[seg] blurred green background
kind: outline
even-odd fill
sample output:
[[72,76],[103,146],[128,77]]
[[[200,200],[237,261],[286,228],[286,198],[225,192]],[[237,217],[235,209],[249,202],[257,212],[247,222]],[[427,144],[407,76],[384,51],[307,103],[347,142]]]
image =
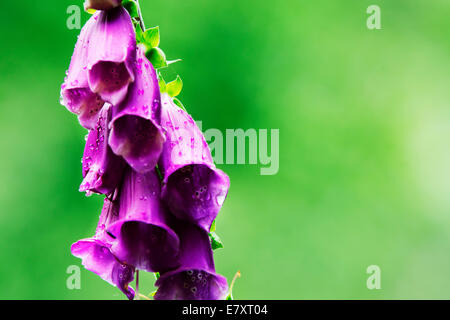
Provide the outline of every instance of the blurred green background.
[[[348,0],[223,1],[199,0],[182,1],[140,0],[147,27],[159,25],[161,29],[161,46],[170,59],[183,58],[169,70],[173,75],[180,74],[185,82],[180,98],[196,120],[203,120],[203,128],[280,129],[280,167],[277,175],[261,177],[259,165],[221,165],[231,178],[231,190],[217,221],[217,231],[226,246],[215,253],[217,271],[231,279],[238,269],[242,274],[233,291],[236,299],[333,299],[450,298],[450,3],[446,0]],[[0,5],[0,299],[124,299],[119,291],[92,273],[82,269],[80,290],[67,290],[67,266],[82,264],[70,254],[70,244],[94,233],[102,202],[98,195],[87,198],[77,191],[81,178],[81,163],[85,131],[80,127],[75,117],[59,104],[59,89],[69,62],[79,30],[68,30],[66,8],[72,4],[83,5],[81,0],[27,1],[3,1]],[[366,9],[371,3],[381,6],[382,30],[368,30]],[[381,268],[381,290],[368,290],[366,268],[373,263]],[[145,293],[153,290],[152,274],[146,274],[140,289]],[[82,23],[90,16],[82,12]]]

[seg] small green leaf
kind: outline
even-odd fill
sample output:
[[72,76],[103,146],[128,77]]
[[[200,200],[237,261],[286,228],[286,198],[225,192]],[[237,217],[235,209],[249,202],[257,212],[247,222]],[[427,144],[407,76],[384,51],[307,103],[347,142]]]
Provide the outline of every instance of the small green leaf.
[[225,300],[234,300],[231,292],[226,296]]
[[210,235],[212,249],[215,250],[221,248],[223,248],[223,244],[220,239],[218,235],[214,232],[209,233],[209,237]]
[[97,11],[97,10],[89,8],[85,10],[87,13],[92,15],[93,14]]
[[159,84],[160,92],[162,93],[166,92],[166,85],[163,79],[162,81],[161,78],[158,82]]
[[178,98],[173,98],[173,102],[179,107],[185,111],[187,112],[186,108],[184,106]]
[[175,97],[179,95],[182,89],[183,85],[183,83],[180,77],[177,74],[177,78],[175,80],[168,83],[167,82],[166,89],[167,87],[167,92],[171,97]]
[[127,10],[131,17],[135,18],[139,18],[138,7],[135,1],[131,0],[124,0],[122,3],[123,7]]
[[157,292],[156,290],[154,291],[149,294],[149,296],[154,297]]
[[160,277],[160,273],[158,272],[157,272],[155,273],[154,274],[157,281]]
[[147,47],[148,48],[157,48],[160,42],[160,37],[159,26],[155,26],[157,27],[147,29],[144,33],[144,40]]
[[160,90],[161,94],[162,93],[166,92],[166,83],[161,73],[162,72],[157,72],[158,83]]
[[140,43],[144,43],[144,37],[143,32],[140,25],[139,21],[138,21],[135,19],[133,19],[133,22],[135,30],[136,36],[136,40],[138,44]]
[[156,69],[164,67],[168,67],[167,66],[166,58],[164,53],[161,49],[156,47],[157,48],[152,48],[146,52],[146,56],[150,61],[154,67]]
[[215,232],[216,228],[216,220],[213,220],[212,224],[211,225],[210,232]]

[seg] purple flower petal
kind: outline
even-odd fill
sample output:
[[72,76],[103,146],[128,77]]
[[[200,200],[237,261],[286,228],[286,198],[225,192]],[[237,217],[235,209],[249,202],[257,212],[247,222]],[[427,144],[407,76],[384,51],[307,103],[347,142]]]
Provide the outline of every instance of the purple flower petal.
[[71,250],[73,255],[82,259],[82,263],[85,268],[97,274],[104,280],[111,284],[117,286],[131,301],[134,297],[134,290],[128,285],[134,278],[135,268],[123,263],[122,263],[111,253],[109,245],[97,239],[85,239],[77,242],[72,245]]
[[113,153],[110,148],[107,142],[109,134],[108,125],[111,119],[111,106],[106,104],[101,111],[95,129],[90,130],[86,143],[83,158],[83,176],[84,178],[79,190],[82,192],[86,191],[90,193],[93,192],[109,195],[117,188],[122,178],[126,164],[124,160]]
[[77,114],[81,125],[88,129],[92,129],[96,124],[98,112],[102,107],[104,102],[97,94],[93,93],[89,87],[88,81],[87,60],[87,52],[91,34],[99,14],[99,12],[91,17],[82,29],[74,50],[64,83],[61,87],[61,103],[71,112]]
[[180,267],[175,270],[162,274],[155,284],[159,288],[155,296],[155,300],[215,300],[224,299],[227,293],[228,289],[226,278],[215,273],[213,255],[208,234],[202,229],[188,223],[183,223],[179,222],[175,229],[180,238]]
[[164,185],[162,191],[162,197],[167,203],[172,213],[180,219],[187,220],[197,224],[208,231],[212,222],[216,217],[227,195],[230,183],[227,175],[222,171],[216,168],[213,162],[209,148],[202,133],[193,120],[190,115],[176,105],[168,94],[164,93],[162,97],[161,123],[166,132],[167,139],[158,165],[164,176]]
[[102,10],[109,10],[118,6],[122,4],[122,0],[87,0],[84,2],[84,6],[85,10],[89,9]]
[[119,105],[113,107],[113,118],[111,124],[111,134],[109,138],[109,143],[114,153],[123,157],[134,170],[143,173],[153,170],[161,153],[165,139],[164,134],[160,126],[160,96],[157,78],[155,70],[152,65],[147,59],[143,51],[138,47],[137,54],[137,60],[135,66],[136,81],[131,86],[126,99]]
[[94,24],[88,45],[88,80],[91,90],[96,93],[105,101],[115,105],[121,102],[125,97],[127,93],[129,84],[134,81],[133,65],[135,60],[136,46],[135,32],[129,13],[122,7],[120,6],[114,9],[106,11],[102,11],[97,15],[94,16],[96,23]]
[[113,245],[112,250],[117,257],[141,269],[153,272],[159,272],[168,270],[177,266],[177,260],[179,252],[179,238],[169,226],[170,215],[167,213],[160,200],[160,184],[158,176],[154,170],[144,174],[139,174],[129,168],[125,174],[123,185],[120,194],[120,207],[118,220],[107,228],[108,232],[116,239]]
[[104,205],[95,236],[91,238],[79,240],[71,246],[71,251],[73,255],[82,259],[82,263],[85,268],[99,275],[102,279],[119,288],[130,300],[134,298],[134,290],[128,284],[133,281],[135,268],[121,261],[112,253],[111,248],[112,244],[109,237],[105,231],[105,226],[115,220],[118,214],[116,205],[107,199],[105,199]]

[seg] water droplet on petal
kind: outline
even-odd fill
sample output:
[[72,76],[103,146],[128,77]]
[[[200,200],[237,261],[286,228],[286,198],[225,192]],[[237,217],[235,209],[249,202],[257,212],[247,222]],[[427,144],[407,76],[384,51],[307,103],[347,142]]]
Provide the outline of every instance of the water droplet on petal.
[[216,202],[219,206],[223,206],[222,205],[225,199],[225,195],[221,194],[220,194],[216,196]]

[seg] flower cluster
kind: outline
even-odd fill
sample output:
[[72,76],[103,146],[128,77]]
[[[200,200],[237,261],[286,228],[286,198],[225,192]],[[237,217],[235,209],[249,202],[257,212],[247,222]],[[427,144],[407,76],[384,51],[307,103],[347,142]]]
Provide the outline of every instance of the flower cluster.
[[81,125],[89,131],[82,160],[83,179],[79,191],[105,195],[104,204],[94,236],[74,243],[71,248],[72,254],[82,259],[83,265],[106,281],[116,286],[131,300],[136,294],[130,285],[138,269],[158,273],[156,299],[222,299],[227,295],[228,287],[226,279],[215,272],[210,234],[211,227],[228,193],[229,179],[225,173],[215,167],[208,145],[197,125],[168,88],[149,59],[149,48],[138,41],[146,33],[119,1],[91,0],[85,3],[86,9],[98,9],[81,30],[61,92],[61,103],[77,116]]

